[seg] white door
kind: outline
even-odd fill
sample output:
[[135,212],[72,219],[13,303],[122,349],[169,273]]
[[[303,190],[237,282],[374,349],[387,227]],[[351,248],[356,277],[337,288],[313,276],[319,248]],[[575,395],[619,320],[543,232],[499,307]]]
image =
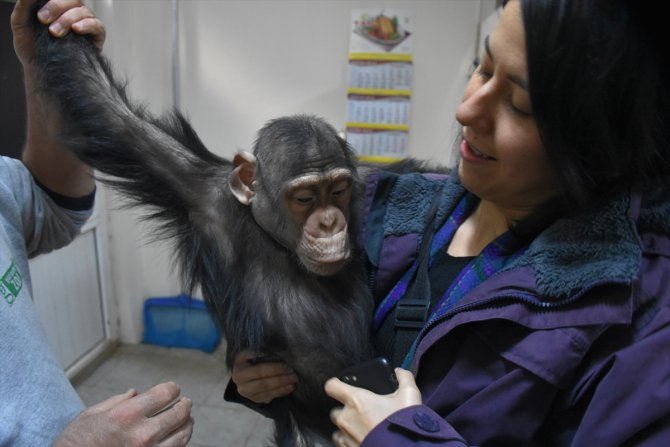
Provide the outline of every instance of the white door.
[[30,267],[34,302],[41,321],[57,358],[70,377],[74,376],[109,346],[114,336],[110,323],[115,320],[110,318],[111,309],[107,304],[109,293],[107,293],[108,279],[107,269],[106,228],[101,223],[100,210],[96,209],[94,215],[84,227],[81,234],[68,246],[30,260]]

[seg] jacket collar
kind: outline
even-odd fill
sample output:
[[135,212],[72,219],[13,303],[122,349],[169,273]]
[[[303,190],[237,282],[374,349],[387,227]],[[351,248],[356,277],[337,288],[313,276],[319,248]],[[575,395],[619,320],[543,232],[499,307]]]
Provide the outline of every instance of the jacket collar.
[[[649,232],[670,238],[670,188],[661,182],[614,197],[595,209],[574,216],[558,219],[535,238],[524,255],[504,270],[507,271],[519,267],[530,267],[535,277],[535,292],[545,299],[553,300],[564,299],[587,287],[601,283],[632,283],[638,273],[642,254],[642,245],[639,232]],[[436,181],[423,175],[400,175],[386,204],[387,210],[384,220],[384,236],[398,236],[412,234],[419,234],[423,231],[426,209],[436,187]],[[455,172],[447,178],[437,217],[441,221],[452,212],[455,205],[466,192]]]
[[595,209],[574,216],[562,218],[552,224],[535,238],[524,255],[504,270],[510,270],[516,267],[532,267],[535,277],[536,292],[545,299],[563,299],[593,285],[607,283],[631,284],[638,274],[643,248],[638,234],[643,231],[668,236],[670,232],[670,188],[662,184],[648,185],[644,191],[638,190],[616,196]]
[[518,261],[517,266],[532,266],[535,274],[535,279],[538,295],[547,298],[564,298],[597,283],[631,283],[638,272],[642,252],[635,226],[638,210],[639,197],[632,201],[630,196],[622,195],[597,208],[576,216],[559,219],[536,237],[523,257]]

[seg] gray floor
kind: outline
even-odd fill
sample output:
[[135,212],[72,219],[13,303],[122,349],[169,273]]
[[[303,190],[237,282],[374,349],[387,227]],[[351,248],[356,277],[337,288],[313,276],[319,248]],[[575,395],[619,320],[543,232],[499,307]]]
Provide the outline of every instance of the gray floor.
[[223,362],[223,354],[221,348],[211,354],[191,349],[165,348],[157,345],[122,345],[90,375],[75,387],[87,405],[91,405],[132,388],[142,391],[158,383],[171,380],[179,384],[183,395],[188,396],[193,402],[194,431],[189,445],[196,447],[259,447],[267,445],[272,433],[272,425],[269,420],[239,405],[226,403],[222,397],[229,375]]

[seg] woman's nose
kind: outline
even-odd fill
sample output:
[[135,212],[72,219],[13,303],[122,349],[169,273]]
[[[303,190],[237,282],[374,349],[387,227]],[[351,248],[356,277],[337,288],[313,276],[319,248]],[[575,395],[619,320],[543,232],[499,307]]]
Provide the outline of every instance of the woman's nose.
[[495,105],[494,99],[495,95],[494,89],[490,82],[483,83],[471,80],[466,89],[463,100],[457,109],[456,116],[457,121],[465,127],[469,127],[478,133],[486,133],[491,131],[494,127]]

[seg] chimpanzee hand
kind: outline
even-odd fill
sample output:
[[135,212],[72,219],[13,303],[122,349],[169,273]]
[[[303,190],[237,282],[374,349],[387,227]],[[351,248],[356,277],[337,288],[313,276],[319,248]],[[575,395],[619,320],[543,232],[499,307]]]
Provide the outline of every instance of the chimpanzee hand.
[[333,434],[333,439],[338,447],[354,447],[360,444],[370,431],[377,425],[393,413],[409,406],[421,404],[421,394],[415,383],[412,373],[397,367],[395,371],[398,381],[399,387],[393,394],[382,396],[371,392],[365,389],[348,385],[336,378],[329,379],[325,385],[325,390],[328,395],[344,404],[344,407],[335,408],[331,412],[331,420],[341,429]]
[[[53,0],[48,2],[39,10],[38,18],[43,24],[48,25],[51,34],[57,37],[62,37],[72,31],[78,34],[90,35],[96,47],[101,51],[105,40],[106,33],[104,25],[99,19],[95,18],[92,12],[84,5],[82,0]],[[30,21],[35,19],[31,16],[36,0],[17,0],[11,19],[16,54],[25,68],[31,60],[33,52],[33,32]]]
[[275,361],[262,362],[256,363],[252,361],[259,355],[248,351],[242,351],[235,359],[232,372],[232,380],[236,385],[238,393],[243,397],[257,403],[268,403],[278,397],[282,397],[287,395],[294,391],[298,378],[294,371],[284,363]]
[[176,383],[168,382],[156,386],[139,395],[134,389],[110,398],[85,410],[65,428],[53,446],[58,447],[76,447],[80,446],[95,447],[150,446],[172,447],[185,446],[191,437],[193,426],[193,420],[190,416],[192,402],[187,398],[183,398],[171,407],[167,406],[179,396],[180,390]]

